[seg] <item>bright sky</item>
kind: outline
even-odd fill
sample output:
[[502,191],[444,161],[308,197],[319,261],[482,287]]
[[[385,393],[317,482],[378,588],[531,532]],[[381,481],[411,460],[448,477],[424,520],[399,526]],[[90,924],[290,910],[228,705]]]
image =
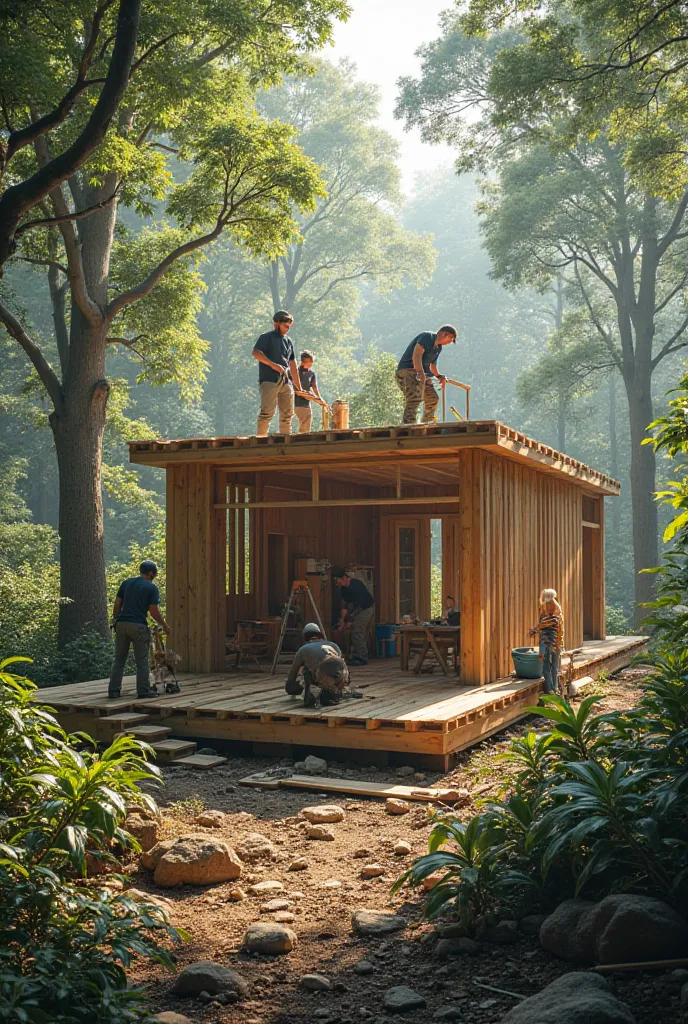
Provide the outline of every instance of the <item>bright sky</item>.
[[396,80],[403,75],[419,73],[419,62],[414,52],[421,44],[439,37],[439,12],[452,6],[452,0],[350,0],[352,15],[347,23],[335,25],[335,49],[323,51],[328,59],[350,58],[357,64],[359,78],[377,84],[381,91],[381,110],[380,125],[396,136],[402,144],[402,170],[405,191],[411,193],[416,172],[452,162],[453,154],[448,147],[422,144],[418,132],[405,132],[402,122],[395,120],[393,114],[397,93]]

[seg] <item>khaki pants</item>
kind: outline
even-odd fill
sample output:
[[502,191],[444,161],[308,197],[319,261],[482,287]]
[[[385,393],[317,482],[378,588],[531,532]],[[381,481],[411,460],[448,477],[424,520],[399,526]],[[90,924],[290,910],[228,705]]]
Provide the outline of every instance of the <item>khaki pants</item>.
[[373,604],[368,608],[357,611],[352,618],[351,623],[351,655],[365,660],[368,660],[367,634],[375,614],[375,605]]
[[305,433],[310,432],[312,421],[312,411],[310,402],[307,407],[304,407],[296,405],[294,410],[299,424],[299,433]]
[[415,424],[417,420],[417,415],[420,405],[424,406],[422,421],[424,423],[432,422],[435,418],[435,414],[439,401],[439,396],[429,377],[419,381],[415,370],[402,369],[396,371],[396,381],[404,396],[404,403],[403,424]]
[[148,628],[145,624],[123,621],[117,621],[115,628],[115,654],[112,666],[108,693],[111,698],[120,695],[124,668],[128,656],[130,644],[133,648],[136,665],[136,683],[138,696],[147,696],[149,689],[149,661],[150,633]]
[[279,433],[290,434],[292,421],[294,414],[294,396],[292,383],[285,378],[278,382],[264,382],[259,385],[261,406],[257,424],[257,436],[265,436],[276,409],[279,408]]

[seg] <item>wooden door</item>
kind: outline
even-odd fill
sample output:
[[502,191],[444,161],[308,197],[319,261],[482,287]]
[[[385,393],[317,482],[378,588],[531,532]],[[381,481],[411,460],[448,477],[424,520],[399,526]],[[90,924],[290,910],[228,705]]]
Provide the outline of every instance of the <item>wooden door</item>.
[[460,610],[461,606],[460,579],[460,556],[461,544],[460,521],[459,516],[447,516],[442,518],[442,592],[443,608],[446,596],[453,596],[456,608]]

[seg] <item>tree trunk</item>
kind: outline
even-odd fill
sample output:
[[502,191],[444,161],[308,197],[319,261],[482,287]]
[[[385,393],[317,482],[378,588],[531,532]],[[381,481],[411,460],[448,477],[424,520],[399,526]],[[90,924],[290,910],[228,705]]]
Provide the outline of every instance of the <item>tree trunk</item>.
[[[610,373],[609,382],[609,418],[608,422],[609,438],[609,474],[614,479],[619,480],[619,461],[617,427],[617,381],[616,370]],[[611,523],[614,536],[618,538],[621,521],[621,503],[619,498],[612,499],[612,510]]]
[[567,403],[565,389],[561,384],[558,390],[557,407],[558,441],[558,448],[560,452],[565,452],[566,444],[566,407]]
[[652,599],[654,591],[654,576],[642,573],[643,569],[655,567],[659,561],[657,504],[654,496],[656,464],[653,446],[641,444],[647,436],[647,427],[653,419],[651,388],[651,371],[641,374],[641,369],[637,364],[634,381],[626,383],[628,399],[631,443],[631,459],[630,472],[633,530],[634,571],[635,575],[635,624],[639,625],[648,612],[639,605]]
[[61,647],[90,628],[108,636],[107,596],[106,592],[101,481],[102,446],[108,390],[104,366],[105,332],[100,328],[100,336],[93,330],[84,332],[82,351],[77,355],[73,348],[63,411],[60,415],[53,413],[51,420],[56,449],[59,475],[60,595],[70,602],[60,606],[58,639]]

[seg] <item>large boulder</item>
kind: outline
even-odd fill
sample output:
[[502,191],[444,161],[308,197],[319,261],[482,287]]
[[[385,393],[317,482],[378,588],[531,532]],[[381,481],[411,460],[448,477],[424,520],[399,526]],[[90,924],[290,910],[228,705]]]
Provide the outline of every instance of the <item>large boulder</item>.
[[352,916],[352,930],[357,934],[365,936],[378,936],[387,935],[404,929],[407,923],[404,918],[389,912],[365,909],[361,909],[354,912]]
[[205,991],[212,995],[223,993],[233,993],[239,998],[245,998],[249,993],[249,984],[245,978],[235,971],[217,964],[211,961],[200,961],[192,964],[184,968],[176,978],[171,991],[177,995],[186,996],[196,996]]
[[628,1007],[613,994],[604,978],[595,973],[566,973],[537,994],[524,1000],[508,1012],[502,1019],[501,1024],[635,1024],[635,1020]]
[[291,952],[297,941],[297,937],[294,931],[277,923],[267,922],[257,922],[249,926],[244,936],[243,944],[247,951],[273,955],[278,955]]
[[540,931],[540,942],[545,949],[564,960],[576,963],[598,962],[603,964],[667,959],[685,956],[688,951],[688,922],[666,903],[651,897],[631,894],[620,894],[607,897],[598,903],[579,900],[569,900],[559,906],[544,922]]
[[173,887],[181,884],[208,885],[234,880],[241,875],[242,865],[234,851],[224,840],[204,835],[190,835],[162,841],[143,855],[142,862],[144,867],[154,871],[154,882],[161,887]]

